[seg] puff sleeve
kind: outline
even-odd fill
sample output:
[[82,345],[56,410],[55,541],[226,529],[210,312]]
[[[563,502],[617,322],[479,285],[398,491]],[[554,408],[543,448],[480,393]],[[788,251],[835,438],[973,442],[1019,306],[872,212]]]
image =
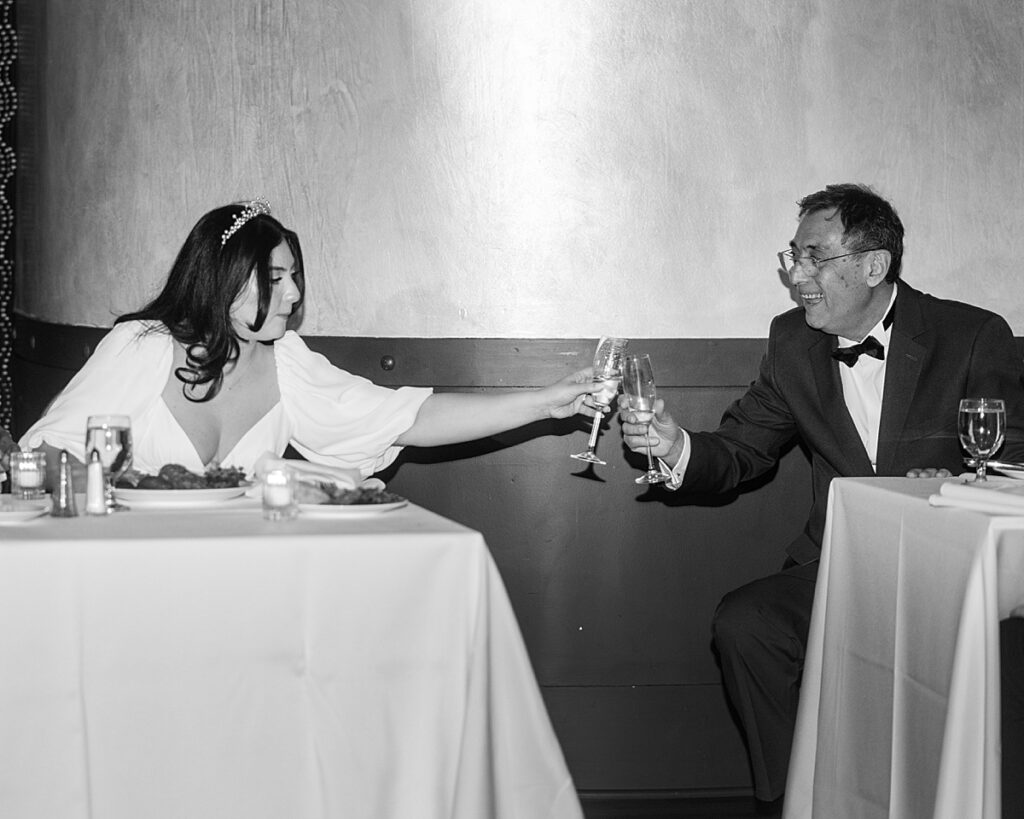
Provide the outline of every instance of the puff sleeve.
[[278,380],[284,412],[289,422],[291,444],[305,457],[313,462],[349,469],[358,469],[364,477],[379,471],[394,461],[401,449],[393,442],[414,424],[420,406],[432,393],[432,389],[405,387],[394,389],[381,386],[336,367],[324,356],[310,350],[296,333],[290,331],[275,344]]
[[100,342],[90,357],[61,393],[53,400],[40,419],[21,437],[20,444],[23,449],[35,448],[45,443],[59,449],[65,449],[78,460],[85,462],[85,431],[88,416],[95,414],[125,414],[131,417],[134,431],[144,424],[161,394],[170,370],[173,356],[171,336],[159,325],[149,327],[141,322],[127,322],[114,326]]

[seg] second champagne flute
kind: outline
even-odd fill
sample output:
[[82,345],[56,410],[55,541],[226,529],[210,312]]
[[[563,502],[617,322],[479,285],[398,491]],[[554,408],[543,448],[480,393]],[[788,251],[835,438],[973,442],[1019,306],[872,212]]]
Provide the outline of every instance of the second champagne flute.
[[646,423],[648,430],[646,449],[648,468],[644,474],[634,481],[639,484],[658,484],[670,480],[670,476],[655,468],[652,457],[649,436],[649,427],[654,415],[654,404],[656,397],[656,388],[652,365],[648,354],[628,356],[625,361],[622,386],[630,410],[640,423]]
[[87,425],[85,453],[86,463],[90,461],[92,451],[96,450],[103,466],[105,483],[104,490],[107,513],[124,510],[128,508],[116,502],[115,482],[130,466],[132,459],[132,444],[129,415],[95,415],[88,418]]
[[591,463],[603,465],[607,463],[596,456],[596,444],[603,415],[608,410],[618,391],[622,370],[622,362],[628,339],[615,337],[602,337],[596,349],[593,362],[593,380],[595,384],[600,384],[603,389],[587,398],[588,405],[597,410],[594,419],[586,451],[570,455],[573,458]]

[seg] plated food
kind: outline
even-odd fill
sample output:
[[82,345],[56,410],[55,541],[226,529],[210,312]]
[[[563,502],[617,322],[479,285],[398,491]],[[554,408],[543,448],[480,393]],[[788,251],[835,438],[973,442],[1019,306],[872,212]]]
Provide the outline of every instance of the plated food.
[[330,483],[299,481],[295,499],[303,516],[310,517],[337,517],[360,516],[383,513],[407,506],[408,500],[379,486],[363,486],[355,488],[344,488]]
[[246,490],[245,486],[227,487],[184,489],[179,490],[118,488],[117,493],[118,499],[133,508],[192,508],[220,503],[242,497]]
[[210,466],[202,475],[191,471],[179,464],[167,464],[155,475],[129,470],[117,483],[117,489],[160,490],[201,490],[239,488],[243,489],[249,485],[243,470],[233,467]]
[[350,489],[339,487],[330,483],[321,482],[299,481],[296,493],[296,499],[300,506],[311,505],[336,506],[354,506],[406,504],[406,499],[383,488],[377,487],[359,487]]
[[130,507],[188,508],[219,503],[242,496],[250,484],[241,468],[212,466],[202,474],[193,472],[179,464],[169,464],[162,467],[156,475],[130,470],[117,482],[117,497]]
[[[241,469],[212,466],[203,474],[195,473],[178,464],[167,464],[155,475],[129,470],[117,484],[117,497],[130,507],[171,509],[204,506],[241,498],[252,485]],[[408,505],[407,499],[387,490],[377,480],[351,489],[326,481],[300,479],[297,483],[295,500],[302,512],[322,516],[358,515],[390,511]],[[258,485],[252,490],[258,493],[262,489]]]

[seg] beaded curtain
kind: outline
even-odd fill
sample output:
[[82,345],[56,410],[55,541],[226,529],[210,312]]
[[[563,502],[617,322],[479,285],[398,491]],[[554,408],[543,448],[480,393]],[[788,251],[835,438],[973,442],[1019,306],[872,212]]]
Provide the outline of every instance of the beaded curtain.
[[12,420],[13,386],[11,374],[11,362],[14,336],[12,306],[13,299],[14,267],[12,255],[13,211],[11,203],[11,190],[15,164],[15,150],[13,146],[13,120],[16,107],[16,96],[12,74],[17,48],[16,32],[12,21],[14,0],[0,0],[0,425],[10,430]]
[[11,19],[15,0],[0,0],[0,426],[11,429],[11,407],[14,395],[10,372],[10,362],[14,339],[14,323],[11,308],[14,286],[14,265],[11,242],[14,223],[14,212],[11,206],[11,180],[14,175],[13,121],[16,102],[12,73],[17,46],[17,40]]

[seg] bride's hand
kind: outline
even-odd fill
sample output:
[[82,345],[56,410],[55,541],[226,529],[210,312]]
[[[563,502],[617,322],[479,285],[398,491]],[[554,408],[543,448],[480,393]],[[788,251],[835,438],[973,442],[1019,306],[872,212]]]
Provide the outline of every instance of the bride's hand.
[[548,417],[557,419],[567,417],[580,412],[591,415],[595,413],[583,403],[587,396],[594,392],[596,386],[593,382],[593,367],[588,367],[569,375],[554,384],[540,390]]

